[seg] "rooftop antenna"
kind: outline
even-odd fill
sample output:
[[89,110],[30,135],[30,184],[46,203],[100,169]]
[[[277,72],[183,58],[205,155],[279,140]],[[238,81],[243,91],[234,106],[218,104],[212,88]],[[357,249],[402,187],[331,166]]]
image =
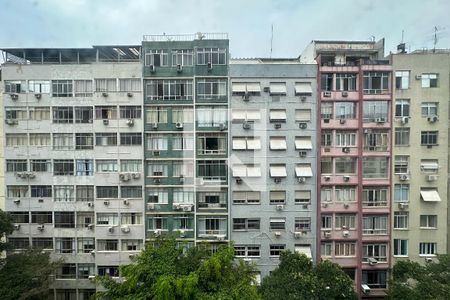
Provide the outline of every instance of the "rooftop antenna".
[[435,53],[436,47],[436,43],[437,45],[438,39],[437,35],[438,29],[436,25],[434,28],[434,36],[433,49],[433,53]]
[[398,54],[399,53],[406,53],[406,47],[404,41],[404,30],[402,30],[402,35],[401,42],[397,47]]
[[271,35],[270,50],[270,58],[272,58],[273,44],[273,25],[272,23],[271,30]]
[[404,41],[404,30],[402,30],[402,34],[401,43],[405,42]]

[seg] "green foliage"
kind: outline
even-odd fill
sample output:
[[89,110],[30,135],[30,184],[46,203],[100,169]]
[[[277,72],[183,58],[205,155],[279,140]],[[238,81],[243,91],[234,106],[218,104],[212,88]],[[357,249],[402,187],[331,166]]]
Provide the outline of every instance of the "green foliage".
[[49,276],[54,273],[58,263],[51,263],[50,260],[49,254],[36,250],[28,250],[24,252],[8,254],[6,258],[3,262],[3,266],[0,270],[0,294],[2,300],[33,299],[48,299],[49,285]]
[[10,215],[2,210],[0,210],[0,252],[6,249],[7,248],[7,244],[3,241],[3,238],[7,235],[12,233],[14,229]]
[[286,251],[281,253],[279,267],[274,270],[271,274],[263,279],[260,291],[263,299],[271,300],[280,299],[286,300],[295,299],[356,299],[356,294],[354,293],[352,280],[346,275],[338,265],[328,261],[324,261],[314,266],[309,258],[302,254]]
[[394,265],[392,273],[392,278],[389,284],[388,295],[390,299],[410,299],[414,300],[443,299],[450,299],[450,255],[438,255],[437,260],[423,265],[416,262],[406,261],[399,261]]
[[234,259],[234,251],[232,247],[224,247],[215,253],[211,255],[204,251],[197,248],[192,248],[184,251],[178,247],[174,238],[160,238],[152,245],[147,245],[140,255],[136,256],[132,264],[120,267],[121,276],[126,280],[118,282],[108,277],[98,277],[98,281],[108,290],[104,292],[98,292],[96,296],[100,299],[121,299],[125,300],[138,299],[171,300],[179,299],[183,300],[200,299],[259,299],[256,288],[252,283],[255,269],[243,263],[235,264]]

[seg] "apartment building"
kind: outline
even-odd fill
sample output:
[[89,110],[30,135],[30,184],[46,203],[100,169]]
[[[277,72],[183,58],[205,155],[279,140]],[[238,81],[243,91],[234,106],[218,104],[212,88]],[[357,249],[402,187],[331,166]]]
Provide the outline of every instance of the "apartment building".
[[284,250],[298,251],[315,260],[316,210],[316,88],[317,64],[301,64],[298,59],[237,59],[230,62],[231,93],[230,146],[230,214],[231,238],[234,242],[236,256],[250,262],[256,263],[262,277],[266,276],[278,265],[280,252]]
[[204,246],[213,251],[219,245],[229,240],[228,173],[228,121],[229,85],[228,80],[229,42],[226,34],[199,34],[193,35],[146,35],[142,44],[145,117],[145,156],[146,236],[149,241],[160,235],[174,233],[178,235],[179,240],[192,245],[196,243]]
[[4,89],[5,139],[5,159],[6,209],[13,217],[15,230],[8,240],[16,251],[31,246],[50,251],[53,258],[63,258],[64,262],[56,274],[52,285],[55,299],[88,299],[95,291],[94,275],[119,276],[119,264],[130,263],[130,258],[143,248],[145,237],[144,223],[143,176],[143,164],[142,67],[140,61],[141,47],[132,45],[69,49],[2,49],[6,54],[6,61],[2,68],[2,85]]
[[[4,137],[3,124],[5,124],[1,121],[4,120],[4,112],[2,109],[0,112],[0,208],[1,210],[5,210],[5,194],[4,173]],[[4,108],[3,107],[3,85],[0,84],[0,107]],[[2,73],[1,72],[1,67],[0,70],[0,83],[1,81],[1,77]]]
[[384,40],[376,42],[314,41],[306,48],[301,57],[301,61],[310,62],[315,59],[319,68],[317,80],[319,87],[318,105],[321,118],[317,124],[321,139],[318,159],[321,163],[318,173],[317,246],[317,257],[331,260],[341,265],[355,282],[356,290],[361,297],[379,297],[384,295],[390,264],[390,179],[391,136],[392,68],[387,61],[383,60]]
[[394,93],[395,105],[392,113],[394,117],[392,138],[394,142],[392,155],[394,162],[392,167],[393,181],[391,193],[393,197],[393,212],[391,217],[392,227],[392,253],[394,261],[408,259],[421,263],[425,263],[433,260],[436,254],[442,254],[449,253],[448,234],[449,223],[448,214],[448,164],[449,146],[448,141],[449,99],[450,50],[419,50],[406,54],[400,44],[400,53],[391,55],[391,60],[395,76],[395,88]]

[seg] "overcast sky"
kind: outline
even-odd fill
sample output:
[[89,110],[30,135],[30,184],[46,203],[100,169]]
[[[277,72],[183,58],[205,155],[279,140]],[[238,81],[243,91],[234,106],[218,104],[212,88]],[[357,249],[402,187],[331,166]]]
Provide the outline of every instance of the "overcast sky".
[[92,0],[0,0],[0,47],[87,47],[99,45],[140,44],[143,34],[175,34],[203,32],[228,32],[230,40],[230,50],[232,57],[270,57],[271,27],[273,23],[273,57],[297,57],[311,40],[365,40],[386,38],[386,52],[395,51],[396,45],[401,41],[403,29],[407,49],[433,48],[434,26],[438,28],[438,48],[450,48],[450,0],[266,0],[245,1],[241,0]]

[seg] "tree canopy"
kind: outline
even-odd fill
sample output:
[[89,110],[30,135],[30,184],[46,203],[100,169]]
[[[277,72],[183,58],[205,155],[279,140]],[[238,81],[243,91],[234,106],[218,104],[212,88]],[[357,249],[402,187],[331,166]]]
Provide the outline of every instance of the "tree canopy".
[[436,259],[423,265],[416,262],[409,261],[398,261],[394,266],[392,272],[392,278],[389,285],[388,292],[389,299],[402,299],[421,300],[434,299],[438,300],[443,299],[450,299],[450,255],[446,255],[438,255]]
[[4,239],[7,235],[12,233],[14,229],[10,215],[5,212],[2,210],[0,210],[0,252],[6,249],[7,245]]
[[356,295],[353,288],[353,282],[349,276],[336,264],[326,260],[314,266],[309,258],[302,254],[286,251],[281,253],[279,266],[268,276],[263,279],[260,289],[262,298],[267,300],[278,299],[288,300],[293,299],[356,299]]
[[143,252],[134,258],[132,264],[120,266],[120,274],[123,280],[119,282],[109,277],[98,277],[98,281],[108,290],[96,293],[98,298],[133,300],[153,299],[157,300],[184,299],[260,299],[256,288],[253,284],[255,268],[240,261],[237,264],[234,260],[234,249],[229,246],[225,246],[213,254],[196,248],[184,249],[177,246],[177,242],[172,238],[159,239],[152,245],[148,244]]

